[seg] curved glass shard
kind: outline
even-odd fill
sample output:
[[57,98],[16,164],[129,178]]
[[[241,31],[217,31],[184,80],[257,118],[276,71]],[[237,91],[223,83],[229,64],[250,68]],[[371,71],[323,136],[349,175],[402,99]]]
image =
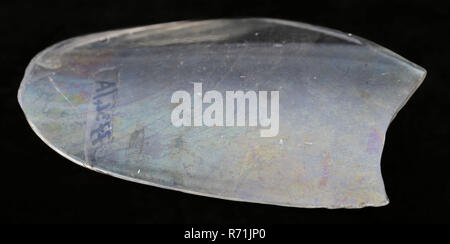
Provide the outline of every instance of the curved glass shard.
[[425,70],[388,50],[361,38],[337,31],[301,23],[272,19],[222,19],[218,20],[176,22],[88,35],[67,40],[50,47],[38,54],[29,64],[18,93],[19,102],[31,126],[44,142],[71,161],[94,170],[128,180],[180,191],[225,199],[299,207],[354,208],[388,204],[380,169],[380,160],[387,126],[425,77]]

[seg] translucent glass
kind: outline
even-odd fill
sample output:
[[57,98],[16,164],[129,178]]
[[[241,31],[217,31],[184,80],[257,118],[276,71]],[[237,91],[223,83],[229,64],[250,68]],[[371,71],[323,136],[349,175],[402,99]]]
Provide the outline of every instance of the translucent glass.
[[[160,187],[224,199],[300,207],[353,208],[388,204],[380,169],[380,160],[388,125],[425,77],[425,70],[384,48],[354,35],[301,23],[272,19],[222,19],[203,21],[184,21],[94,34],[70,39],[52,46],[38,54],[29,64],[18,94],[20,104],[31,126],[38,136],[53,149],[71,161],[94,170],[128,180]],[[258,103],[253,104],[251,94],[263,95],[266,90],[270,99],[279,94],[278,130],[268,136],[261,136],[265,126],[259,109],[257,115],[256,126],[251,124],[251,107],[266,108]],[[190,107],[200,106],[200,115],[193,112],[188,124],[178,125],[173,121],[172,115],[179,104],[172,101],[176,91],[185,91],[191,96]],[[248,104],[244,106],[245,124],[225,124],[231,108],[225,105],[229,91],[242,91]],[[222,124],[207,125],[204,113],[214,100],[205,101],[207,91],[214,91],[222,96]],[[238,116],[238,103],[231,114]],[[202,89],[194,93],[194,86]],[[266,110],[275,106],[273,102]]]

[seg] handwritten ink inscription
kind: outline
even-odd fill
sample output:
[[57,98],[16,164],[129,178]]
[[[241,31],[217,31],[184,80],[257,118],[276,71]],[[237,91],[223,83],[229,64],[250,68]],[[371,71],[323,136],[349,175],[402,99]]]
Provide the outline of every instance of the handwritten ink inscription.
[[104,158],[112,153],[108,150],[109,146],[113,140],[113,119],[118,92],[118,70],[115,68],[103,68],[92,76],[93,84],[91,102],[89,106],[87,117],[87,122],[85,155],[87,160],[91,163],[97,162],[99,158]]
[[97,126],[91,130],[90,135],[92,145],[94,146],[102,142],[106,139],[111,139],[112,133],[111,116],[111,112],[114,101],[113,97],[117,91],[116,83],[109,81],[95,81],[95,86],[96,86],[94,99],[95,110],[96,114],[95,119]]

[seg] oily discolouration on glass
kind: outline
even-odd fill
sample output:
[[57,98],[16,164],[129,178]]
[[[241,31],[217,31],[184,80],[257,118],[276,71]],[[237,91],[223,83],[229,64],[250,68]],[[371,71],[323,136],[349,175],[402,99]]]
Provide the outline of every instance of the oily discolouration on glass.
[[[333,30],[295,22],[270,19],[230,19],[228,20],[184,21],[88,35],[67,40],[48,48],[36,56],[28,66],[18,94],[20,104],[32,128],[48,145],[70,160],[94,170],[132,181],[196,194],[233,200],[299,207],[353,208],[388,204],[380,169],[380,159],[388,125],[425,77],[425,70],[397,55],[364,39]],[[273,137],[260,137],[260,127],[242,126],[187,126],[175,127],[171,122],[171,113],[177,105],[170,102],[174,91],[184,90],[193,95],[194,82],[202,83],[203,92],[214,90],[224,94],[228,91],[279,91],[279,133]]]

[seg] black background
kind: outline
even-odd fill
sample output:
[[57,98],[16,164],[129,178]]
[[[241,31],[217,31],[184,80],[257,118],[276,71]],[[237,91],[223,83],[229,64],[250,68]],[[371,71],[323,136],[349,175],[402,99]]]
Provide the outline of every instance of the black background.
[[[194,223],[385,223],[391,222],[420,223],[449,222],[450,187],[449,172],[449,67],[449,6],[430,1],[322,1],[304,2],[264,1],[128,1],[75,1],[31,2],[13,1],[1,4],[0,14],[1,46],[1,76],[0,87],[1,103],[0,216],[0,222],[11,223]],[[16,94],[26,66],[34,55],[50,45],[71,37],[100,31],[187,19],[207,19],[225,17],[269,17],[300,21],[349,32],[373,41],[392,50],[426,69],[428,74],[424,82],[392,123],[387,133],[385,146],[382,158],[382,171],[390,204],[384,207],[353,210],[302,209],[221,200],[176,192],[125,181],[91,171],[71,163],[48,147],[36,136],[27,123],[17,101]]]

